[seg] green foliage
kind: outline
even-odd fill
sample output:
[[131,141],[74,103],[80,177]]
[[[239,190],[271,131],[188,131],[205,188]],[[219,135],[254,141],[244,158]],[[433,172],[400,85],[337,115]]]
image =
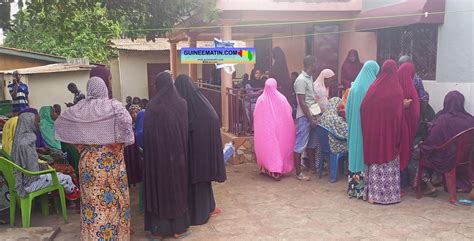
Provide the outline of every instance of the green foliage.
[[98,2],[91,4],[90,1],[85,6],[85,1],[64,0],[37,1],[33,1],[27,5],[26,10],[20,11],[16,16],[11,30],[7,32],[5,43],[6,46],[36,51],[55,55],[75,58],[88,57],[91,61],[105,63],[110,57],[114,55],[114,51],[109,46],[110,40],[119,37],[121,32],[120,24],[113,20],[108,19],[107,10]]
[[216,0],[103,0],[106,6],[112,19],[116,19],[121,22],[124,30],[124,36],[134,39],[145,36],[147,40],[154,40],[155,38],[165,36],[169,28],[171,28],[177,23],[190,16],[192,12],[201,13],[204,17],[204,21],[210,21],[216,17],[215,4]]
[[33,0],[26,2],[26,7],[18,13],[6,35],[5,45],[11,47],[25,49],[68,57],[87,57],[94,62],[106,63],[110,57],[114,56],[114,50],[110,48],[110,40],[120,37],[126,37],[134,39],[144,37],[148,40],[154,41],[157,37],[164,37],[174,25],[194,13],[199,13],[205,22],[210,22],[218,16],[215,7],[216,0]]

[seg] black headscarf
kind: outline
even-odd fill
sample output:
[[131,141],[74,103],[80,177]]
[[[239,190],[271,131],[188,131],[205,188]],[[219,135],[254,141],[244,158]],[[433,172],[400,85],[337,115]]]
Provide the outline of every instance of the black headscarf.
[[189,174],[188,169],[188,113],[186,101],[179,96],[173,84],[171,75],[166,72],[161,72],[155,77],[156,93],[147,106],[144,121],[144,197],[145,211],[153,213],[163,219],[173,219],[182,216],[188,209],[188,178]]
[[287,99],[290,102],[292,90],[293,89],[289,71],[288,68],[285,55],[283,51],[280,47],[275,47],[272,52],[274,63],[271,69],[270,74],[270,78],[274,78],[277,81],[280,91]]
[[253,88],[264,88],[265,84],[265,83],[262,79],[258,79],[258,81],[255,77],[255,74],[258,69],[254,68],[251,72],[250,80],[246,83],[248,84]]
[[215,181],[222,182],[226,180],[225,164],[223,158],[223,150],[220,129],[220,121],[216,112],[210,103],[195,85],[189,76],[185,75],[179,75],[175,81],[175,85],[178,93],[187,101],[188,107],[189,129],[189,140],[188,150],[189,156],[190,180],[193,184],[201,182],[208,182]]
[[111,73],[109,69],[103,66],[97,66],[93,68],[92,68],[90,72],[90,77],[98,77],[102,79],[106,85],[107,86],[109,98],[112,98],[111,84],[109,80]]

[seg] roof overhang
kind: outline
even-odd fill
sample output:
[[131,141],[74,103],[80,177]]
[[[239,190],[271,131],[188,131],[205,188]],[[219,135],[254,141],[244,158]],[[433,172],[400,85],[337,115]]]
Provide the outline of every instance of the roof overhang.
[[374,31],[378,29],[411,25],[414,24],[440,24],[444,23],[445,0],[408,0],[403,2],[368,10],[361,13],[357,18],[355,25],[355,31]]
[[[188,35],[194,35],[197,41],[207,41],[220,37],[221,26],[229,25],[232,26],[232,39],[244,41],[275,34],[289,33],[297,35],[305,34],[307,28],[311,27],[316,24],[325,24],[329,23],[336,24],[341,24],[354,18],[360,12],[352,11],[322,11],[318,12],[300,11],[289,12],[261,11],[226,11],[221,13],[219,19],[214,23],[208,24],[201,22],[197,24],[189,25],[183,22],[176,25],[174,30],[169,36],[170,41],[180,41],[187,40]],[[195,24],[197,20],[193,20],[187,19]]]
[[8,70],[0,71],[0,75],[1,74],[11,75],[14,71],[19,71],[17,72],[21,75],[44,74],[51,73],[74,72],[75,71],[90,71],[96,65],[74,64],[62,63],[58,63],[56,64],[52,64],[34,67],[23,68],[21,69]]
[[10,48],[4,47],[0,47],[0,54],[8,55],[32,59],[49,62],[55,63],[59,63],[66,62],[66,58],[51,55],[34,52],[20,49]]

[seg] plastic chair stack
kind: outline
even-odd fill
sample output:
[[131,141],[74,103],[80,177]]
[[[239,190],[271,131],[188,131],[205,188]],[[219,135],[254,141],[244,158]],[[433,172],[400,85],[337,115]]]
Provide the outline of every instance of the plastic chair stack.
[[342,140],[346,140],[340,138],[321,125],[316,126],[316,131],[319,141],[320,146],[319,161],[320,159],[319,166],[319,176],[321,179],[323,173],[324,165],[324,157],[329,155],[330,165],[330,182],[333,183],[337,181],[337,173],[338,169],[339,161],[342,157],[347,156],[348,152],[334,153],[331,151],[329,143],[329,135],[332,135],[335,139]]

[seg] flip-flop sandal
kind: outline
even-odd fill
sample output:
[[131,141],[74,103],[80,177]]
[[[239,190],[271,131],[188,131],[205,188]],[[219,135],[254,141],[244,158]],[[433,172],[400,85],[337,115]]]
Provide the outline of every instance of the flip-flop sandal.
[[459,205],[462,206],[473,206],[474,204],[474,202],[470,200],[466,199],[460,199],[457,203],[461,204]]
[[187,230],[185,233],[179,234],[175,234],[172,236],[176,239],[183,239],[191,235],[192,231],[191,230]]
[[210,217],[215,217],[222,213],[222,209],[220,208],[215,208],[215,209],[214,211],[210,213]]

